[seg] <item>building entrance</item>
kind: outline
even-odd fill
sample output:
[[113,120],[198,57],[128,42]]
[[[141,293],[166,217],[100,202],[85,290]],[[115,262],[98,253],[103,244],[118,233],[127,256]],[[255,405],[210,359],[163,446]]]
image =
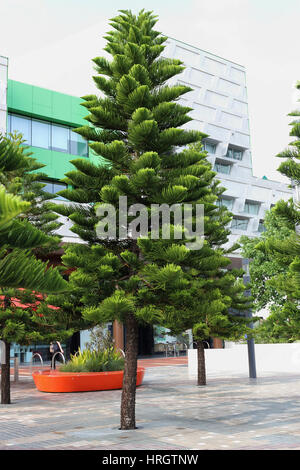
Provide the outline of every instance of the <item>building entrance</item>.
[[138,355],[140,356],[146,356],[153,355],[154,351],[154,342],[153,327],[149,325],[145,325],[147,326],[140,326],[139,329],[139,334]]

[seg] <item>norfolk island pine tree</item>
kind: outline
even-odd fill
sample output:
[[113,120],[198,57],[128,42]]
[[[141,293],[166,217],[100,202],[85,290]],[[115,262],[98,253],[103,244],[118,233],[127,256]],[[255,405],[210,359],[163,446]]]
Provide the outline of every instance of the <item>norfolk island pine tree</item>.
[[290,224],[286,221],[276,214],[276,206],[265,213],[264,224],[265,230],[261,233],[259,237],[253,238],[245,236],[241,237],[240,242],[242,246],[242,253],[245,258],[251,259],[250,267],[251,285],[251,291],[254,298],[253,307],[253,311],[258,311],[267,307],[273,310],[282,307],[285,302],[285,295],[272,285],[274,277],[277,277],[279,274],[284,275],[288,272],[288,267],[292,260],[290,255],[284,256],[280,254],[266,249],[268,240],[276,240],[281,241],[286,239],[294,233],[295,229],[295,224]]
[[[26,211],[30,211],[31,205],[29,201],[24,201],[17,195],[7,192],[4,185],[0,186],[0,242],[1,246],[0,253],[0,285],[5,294],[3,301],[3,308],[0,313],[0,339],[5,343],[5,362],[1,366],[1,404],[10,404],[10,342],[15,341],[26,342],[41,338],[41,333],[38,332],[38,318],[35,314],[26,312],[21,309],[12,308],[11,298],[15,288],[29,289],[41,292],[59,292],[66,289],[67,284],[62,278],[56,268],[49,268],[32,254],[32,250],[48,243],[50,238],[26,220]],[[2,182],[7,182],[8,174],[19,170],[26,165],[26,158],[19,142],[14,142],[4,137],[0,137],[0,177]],[[44,325],[39,329],[46,331],[46,338],[50,328]]]
[[[13,153],[9,153],[6,157],[6,167],[1,174],[1,183],[5,188],[8,193],[20,196],[22,200],[31,203],[25,214],[18,216],[27,221],[49,237],[41,246],[37,246],[32,249],[32,253],[40,259],[48,261],[53,253],[61,249],[60,245],[61,237],[55,234],[55,231],[61,227],[62,223],[57,221],[58,215],[51,210],[53,197],[53,194],[44,191],[46,174],[40,171],[45,165],[37,161],[24,143],[22,134],[9,134],[9,140],[14,143],[18,160],[18,165],[14,161],[15,157]],[[0,288],[1,293],[5,298],[7,304],[9,297],[16,299],[23,304],[32,304],[36,308],[38,304],[43,306],[43,297],[40,293],[25,289],[10,289]]]
[[[300,218],[299,201],[292,200],[286,201],[280,200],[272,210],[275,217],[290,231],[284,239],[277,236],[270,236],[258,244],[258,248],[283,267],[282,271],[272,278],[269,282],[270,286],[277,291],[282,301],[262,325],[262,329],[265,336],[268,341],[273,341],[273,337],[280,341],[284,340],[290,342],[297,340],[300,336],[299,311],[300,287],[300,247],[299,232]],[[289,147],[277,155],[278,158],[284,159],[278,169],[279,172],[290,179],[291,185],[294,189],[300,186],[300,111],[293,111],[288,115],[296,118],[290,124],[292,128],[289,135],[294,138]],[[298,82],[295,87],[300,91],[300,82]]]
[[[300,201],[298,196],[298,200],[288,203],[281,202],[277,204],[275,208],[276,214],[288,222],[291,227],[294,223],[295,233],[291,243],[287,240],[285,245],[286,249],[284,250],[287,254],[291,254],[295,257],[290,265],[291,280],[293,285],[293,297],[299,305],[300,291],[300,239],[299,235],[300,215]],[[298,194],[299,196],[300,176],[300,111],[297,110],[290,113],[289,115],[296,118],[290,124],[292,128],[289,135],[295,139],[289,144],[289,148],[277,155],[277,157],[285,159],[280,165],[278,169],[279,172],[290,179],[292,187],[298,189]],[[296,85],[296,89],[300,90],[300,82],[298,81]],[[283,247],[281,246],[278,251],[281,251]]]
[[[89,141],[91,149],[107,161],[109,165],[96,165],[80,159],[73,161],[76,171],[67,173],[65,180],[77,189],[61,191],[61,195],[79,205],[70,207],[61,206],[56,209],[74,221],[73,231],[89,244],[70,247],[67,251],[65,260],[78,266],[76,277],[81,286],[90,285],[97,266],[98,286],[100,281],[100,291],[82,297],[87,306],[83,313],[85,318],[100,323],[116,319],[126,325],[126,356],[121,408],[121,429],[131,429],[135,427],[135,402],[138,322],[164,324],[166,312],[175,314],[178,303],[173,294],[188,288],[192,280],[192,273],[198,274],[184,260],[191,256],[184,237],[180,240],[174,238],[174,226],[170,227],[170,240],[153,240],[145,235],[137,240],[122,236],[118,210],[119,196],[126,196],[128,205],[139,203],[146,207],[149,221],[151,217],[151,204],[192,204],[193,208],[196,204],[204,203],[206,211],[213,207],[210,185],[215,174],[203,159],[198,150],[185,148],[187,144],[200,141],[204,134],[185,130],[180,127],[192,119],[186,114],[192,109],[178,105],[175,100],[192,89],[179,85],[171,86],[165,85],[167,80],[181,72],[184,68],[179,60],[160,58],[166,38],[152,29],[157,20],[153,13],[141,11],[137,17],[128,11],[121,11],[120,15],[112,20],[113,31],[106,35],[107,45],[105,49],[112,57],[112,62],[100,57],[94,60],[98,74],[94,79],[97,86],[104,96],[100,98],[94,95],[84,97],[84,104],[89,112],[87,119],[91,124],[76,130]],[[117,209],[116,241],[99,239],[95,231],[96,217],[95,208],[109,203]],[[95,269],[87,272],[86,268],[81,269],[82,261],[90,252]],[[189,270],[188,275],[184,273],[181,264],[186,264]]]

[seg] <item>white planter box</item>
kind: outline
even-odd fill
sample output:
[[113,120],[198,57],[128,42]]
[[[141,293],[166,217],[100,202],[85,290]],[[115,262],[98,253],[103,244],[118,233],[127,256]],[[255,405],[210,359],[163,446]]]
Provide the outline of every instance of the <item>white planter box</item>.
[[[289,344],[281,343],[279,344],[259,344],[255,345],[255,353],[257,376],[272,372],[300,374],[300,343]],[[233,373],[245,373],[247,376],[249,372],[248,361],[248,349],[246,344],[244,345],[236,345],[226,349],[205,349],[206,368],[208,376],[211,372],[211,374],[224,372],[228,374]],[[190,349],[188,352],[188,369],[191,376],[197,375],[197,349]]]

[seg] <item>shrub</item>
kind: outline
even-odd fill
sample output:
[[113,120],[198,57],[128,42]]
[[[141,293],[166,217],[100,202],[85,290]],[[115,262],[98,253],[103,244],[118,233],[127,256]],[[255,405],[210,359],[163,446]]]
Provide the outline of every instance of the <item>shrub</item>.
[[86,348],[90,350],[100,351],[101,350],[110,348],[114,345],[114,341],[112,337],[110,332],[103,325],[99,325],[89,330],[90,332],[90,342],[86,343],[85,344]]
[[80,349],[75,355],[71,355],[71,359],[65,364],[60,367],[60,371],[65,372],[95,372],[116,371],[124,369],[124,359],[120,353],[113,348],[115,347],[111,347],[106,349],[98,351],[87,350],[81,351]]

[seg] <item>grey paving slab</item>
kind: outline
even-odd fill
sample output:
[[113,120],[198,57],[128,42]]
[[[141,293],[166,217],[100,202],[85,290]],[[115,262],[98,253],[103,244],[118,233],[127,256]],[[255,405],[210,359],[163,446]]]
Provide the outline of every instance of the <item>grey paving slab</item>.
[[119,431],[119,418],[121,391],[88,392],[84,393],[49,394],[37,391],[32,381],[28,380],[12,385],[12,405],[0,405],[0,449],[12,450],[31,449],[131,450],[138,449],[148,450],[189,449],[227,450],[252,449],[300,449],[300,375],[267,376],[256,379],[249,379],[246,375],[229,377],[213,374],[208,374],[208,386],[197,388],[195,379],[188,376],[188,366],[178,365],[174,366],[155,367],[147,369],[143,385],[137,389],[136,412],[138,429],[131,431]]

